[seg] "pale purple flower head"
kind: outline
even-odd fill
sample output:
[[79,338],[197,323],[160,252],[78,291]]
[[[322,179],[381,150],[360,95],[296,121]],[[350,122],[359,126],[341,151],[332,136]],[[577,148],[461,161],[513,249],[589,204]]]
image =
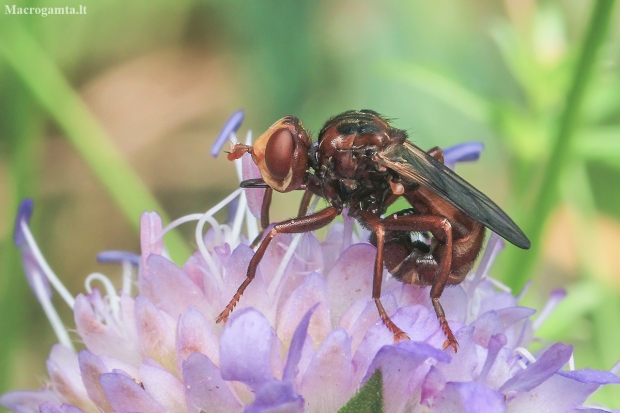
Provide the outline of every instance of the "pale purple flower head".
[[[504,243],[492,233],[477,270],[461,284],[447,289],[441,297],[447,318],[459,343],[458,353],[441,348],[445,338],[432,308],[428,289],[400,283],[384,273],[382,303],[392,319],[412,340],[394,344],[393,335],[382,323],[371,296],[375,248],[367,242],[369,233],[348,217],[330,226],[322,241],[311,233],[300,235],[279,234],[267,251],[252,282],[224,327],[214,321],[246,276],[248,264],[254,252],[247,244],[257,235],[256,216],[261,190],[237,191],[206,213],[187,216],[170,225],[195,220],[198,250],[180,268],[166,257],[161,219],[155,212],[144,213],[141,219],[141,255],[113,251],[100,254],[99,261],[123,264],[123,282],[120,290],[101,274],[91,274],[86,281],[86,292],[74,297],[65,290],[41,255],[27,225],[32,211],[32,201],[24,201],[17,219],[15,241],[22,250],[27,275],[58,336],[60,343],[53,347],[47,364],[50,381],[39,391],[13,391],[0,397],[0,404],[16,412],[73,413],[84,412],[337,412],[379,369],[383,377],[384,412],[573,412],[581,408],[587,397],[601,385],[620,381],[612,372],[571,369],[572,347],[562,344],[548,344],[535,356],[526,349],[543,319],[530,320],[535,311],[518,305],[518,297],[486,274]],[[74,310],[76,338],[86,346],[78,353],[50,303],[51,284]],[[478,143],[445,150],[446,164],[475,159],[482,148]],[[235,212],[225,225],[214,220],[212,215],[235,197],[239,197]],[[241,178],[256,174],[248,162],[240,159],[237,166]],[[226,137],[240,126],[239,114],[227,125]],[[95,279],[103,284],[105,292],[89,286]],[[203,224],[212,226],[203,236]],[[247,236],[240,232],[245,223]]]

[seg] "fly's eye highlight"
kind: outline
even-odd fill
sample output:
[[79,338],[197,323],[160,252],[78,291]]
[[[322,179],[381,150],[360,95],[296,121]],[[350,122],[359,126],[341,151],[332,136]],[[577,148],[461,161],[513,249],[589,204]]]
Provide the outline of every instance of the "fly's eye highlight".
[[278,130],[272,134],[265,148],[265,161],[267,169],[274,179],[283,180],[288,176],[292,168],[295,147],[292,134],[288,129],[284,128]]

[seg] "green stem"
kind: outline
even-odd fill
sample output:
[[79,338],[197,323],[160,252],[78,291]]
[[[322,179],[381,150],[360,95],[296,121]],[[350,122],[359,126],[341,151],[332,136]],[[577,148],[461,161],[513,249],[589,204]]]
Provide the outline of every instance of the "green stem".
[[560,180],[562,171],[570,159],[576,130],[579,124],[581,110],[592,73],[596,65],[598,52],[604,41],[611,18],[614,0],[595,0],[594,5],[594,10],[591,17],[588,30],[579,58],[570,89],[567,95],[565,106],[558,122],[559,126],[555,137],[550,159],[544,170],[541,183],[530,218],[524,228],[534,247],[532,251],[524,253],[513,249],[512,254],[508,260],[507,281],[515,287],[522,287],[528,278],[541,250],[540,245],[547,220],[558,199],[558,184]]
[[[17,82],[16,76],[10,75],[2,79],[3,93],[0,97],[0,107],[6,108],[0,115],[0,139],[6,152],[2,153],[0,157],[8,156],[9,173],[7,181],[6,196],[2,201],[5,207],[5,214],[2,218],[7,229],[13,227],[20,199],[38,192],[40,156],[40,137],[43,126],[39,112],[34,106],[31,98],[27,96],[22,85]],[[13,242],[13,233],[9,229],[0,240],[0,309],[0,331],[4,332],[0,337],[0,371],[4,372],[0,378],[0,394],[9,390],[14,383],[16,351],[19,347],[27,329],[27,307],[29,300],[25,298],[29,293],[18,249]]]
[[[100,180],[134,228],[139,229],[139,216],[146,210],[157,211],[165,222],[169,221],[160,205],[137,174],[130,167],[97,120],[72,87],[57,66],[24,27],[16,19],[6,18],[0,28],[0,54],[16,72],[38,101],[52,116],[65,133],[67,138]],[[191,252],[179,233],[169,232],[166,238],[166,243],[171,256],[178,262],[187,258]]]

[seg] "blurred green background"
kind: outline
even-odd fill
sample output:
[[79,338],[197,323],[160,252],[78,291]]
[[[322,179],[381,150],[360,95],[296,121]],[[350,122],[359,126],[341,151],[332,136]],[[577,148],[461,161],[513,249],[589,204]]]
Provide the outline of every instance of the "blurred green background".
[[[222,124],[232,112],[242,107],[247,114],[239,136],[251,129],[258,135],[283,114],[296,114],[315,132],[328,117],[348,109],[370,108],[392,118],[420,147],[447,146],[466,141],[483,141],[486,147],[479,162],[458,167],[460,173],[504,208],[529,235],[534,247],[526,253],[509,244],[490,274],[519,292],[527,280],[534,280],[522,303],[541,310],[553,288],[565,287],[570,295],[536,334],[542,338],[574,344],[576,367],[610,369],[620,358],[620,11],[611,0],[587,1],[478,0],[398,1],[343,0],[339,1],[205,1],[177,0],[77,2],[73,0],[17,1],[17,7],[87,6],[87,14],[70,16],[9,15],[0,10],[0,358],[0,390],[40,387],[45,379],[45,359],[55,338],[24,278],[17,250],[11,240],[16,205],[25,197],[35,198],[34,232],[51,266],[75,295],[83,290],[83,277],[96,270],[116,277],[121,269],[97,265],[95,255],[106,248],[138,251],[137,227],[140,211],[153,208],[171,218],[208,209],[238,185],[233,166],[222,157],[213,160],[207,153]],[[178,263],[191,247],[191,227],[167,239]],[[278,195],[274,220],[295,214],[298,195]],[[595,395],[594,400],[620,409],[619,389],[611,387]],[[69,309],[57,299],[67,326],[74,325]]]

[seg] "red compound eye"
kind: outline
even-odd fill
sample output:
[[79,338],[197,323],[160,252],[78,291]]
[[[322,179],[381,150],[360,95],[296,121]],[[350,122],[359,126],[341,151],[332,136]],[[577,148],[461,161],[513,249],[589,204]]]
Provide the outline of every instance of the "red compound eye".
[[274,179],[279,180],[283,180],[288,176],[291,171],[293,162],[294,148],[293,136],[288,129],[283,128],[278,130],[271,135],[265,148],[265,161],[267,169]]

